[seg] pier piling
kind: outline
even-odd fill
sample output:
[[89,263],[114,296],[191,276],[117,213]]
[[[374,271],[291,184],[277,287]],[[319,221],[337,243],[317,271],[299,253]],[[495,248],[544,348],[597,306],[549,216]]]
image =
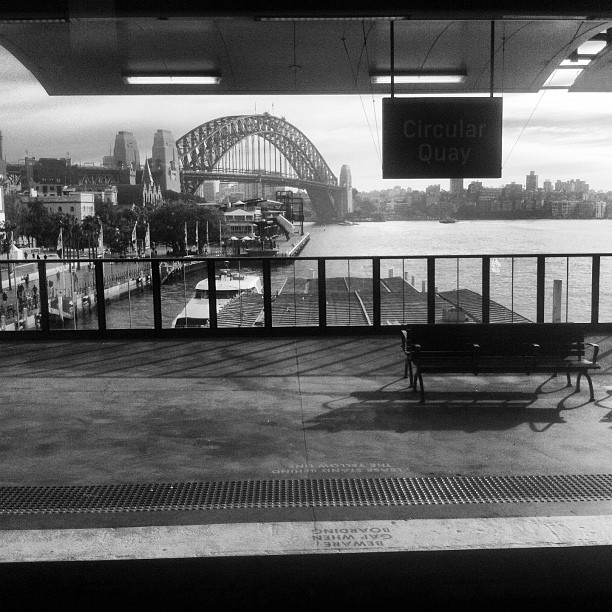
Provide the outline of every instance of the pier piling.
[[553,299],[552,322],[555,323],[561,323],[561,310],[562,288],[562,280],[553,280]]

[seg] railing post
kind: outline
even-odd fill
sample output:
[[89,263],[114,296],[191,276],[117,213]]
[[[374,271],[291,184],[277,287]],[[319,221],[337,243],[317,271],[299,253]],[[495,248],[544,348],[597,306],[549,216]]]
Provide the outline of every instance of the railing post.
[[429,256],[427,259],[427,324],[435,324],[435,257]]
[[536,305],[536,323],[543,323],[545,315],[544,311],[545,301],[545,256],[539,255],[537,258],[537,282]]
[[159,260],[151,260],[151,278],[153,294],[153,305],[154,325],[155,331],[160,331],[162,328],[161,295],[161,282],[160,265]]
[[215,260],[209,259],[207,261],[207,271],[209,294],[209,325],[210,329],[217,329],[217,319],[216,296],[216,277]]
[[481,317],[481,322],[484,324],[490,324],[490,257],[485,255],[482,259],[482,294]]
[[44,333],[48,333],[50,330],[49,309],[48,294],[48,283],[46,273],[46,260],[38,260],[39,290],[39,295],[40,305],[39,310],[41,317],[41,328]]
[[381,287],[380,264],[380,258],[373,258],[372,263],[373,274],[372,278],[373,286],[373,319],[372,324],[374,328],[380,328],[381,324]]
[[326,290],[325,263],[325,259],[318,258],[317,262],[318,266],[318,285],[319,307],[319,327],[325,328],[327,325]]
[[104,261],[96,260],[94,263],[96,290],[96,304],[98,320],[98,327],[99,331],[107,331],[106,322],[104,286],[104,268],[103,270]]
[[592,261],[592,277],[591,300],[591,324],[598,324],[599,314],[599,304],[600,282],[600,255],[594,255]]
[[272,302],[271,279],[271,263],[270,259],[262,259],[263,267],[263,286],[264,296],[264,326],[266,330],[272,330]]

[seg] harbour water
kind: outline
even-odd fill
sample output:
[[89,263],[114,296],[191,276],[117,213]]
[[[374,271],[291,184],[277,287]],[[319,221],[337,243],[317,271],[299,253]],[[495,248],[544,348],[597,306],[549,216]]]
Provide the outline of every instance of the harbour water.
[[[305,224],[312,238],[297,260],[282,263],[272,260],[273,291],[281,289],[288,278],[316,276],[317,264],[308,257],[381,257],[381,277],[400,276],[420,290],[424,290],[427,276],[425,257],[429,255],[450,256],[436,261],[436,287],[438,291],[468,289],[481,294],[481,259],[460,259],[457,255],[491,255],[491,299],[532,320],[536,317],[536,257],[508,257],[504,255],[547,254],[559,256],[546,259],[546,320],[551,320],[553,280],[562,280],[562,321],[590,322],[591,284],[591,258],[579,255],[611,253],[612,220],[518,220],[514,221],[463,221],[453,224],[441,224],[436,221],[397,221],[362,223],[358,225],[327,225]],[[132,293],[130,297],[107,305],[107,328],[153,328],[152,292],[147,290],[142,293]],[[170,327],[173,319],[194,293],[195,284],[202,278],[202,272],[188,272],[162,287],[162,318],[164,327]],[[371,278],[371,259],[340,259],[327,262],[326,277],[341,276],[348,278]],[[600,321],[612,321],[612,257],[601,257],[600,308]],[[77,328],[97,328],[95,312],[77,321]],[[244,270],[257,272],[257,264],[243,260]]]

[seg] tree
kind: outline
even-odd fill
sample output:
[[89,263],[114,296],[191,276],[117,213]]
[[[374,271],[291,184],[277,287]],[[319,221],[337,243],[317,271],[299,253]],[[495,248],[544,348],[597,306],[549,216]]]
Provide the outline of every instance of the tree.
[[33,238],[38,245],[45,245],[47,234],[46,230],[49,220],[49,214],[42,202],[36,200],[28,203],[25,207],[20,209],[17,216],[18,222],[18,231],[20,235],[28,237],[29,244]]
[[179,201],[187,203],[191,202],[196,203],[205,203],[206,199],[201,196],[183,193],[179,193],[171,190],[162,190],[162,197],[165,202],[175,202]]
[[88,257],[92,259],[92,248],[96,248],[99,234],[100,226],[97,218],[91,215],[85,217],[82,222],[81,225],[84,238],[88,247]]
[[185,242],[185,223],[187,223],[188,243],[195,244],[195,234],[196,222],[199,222],[199,240],[202,245],[206,239],[206,225],[208,221],[208,240],[212,242],[217,241],[211,238],[219,235],[219,229],[223,227],[224,218],[222,213],[218,210],[198,206],[193,202],[186,202],[181,199],[166,203],[152,211],[149,216],[152,240],[170,245],[175,253],[187,253],[187,246]]
[[[0,224],[0,255],[5,255],[8,259],[8,255],[12,241],[11,239],[13,234],[17,227],[17,225],[7,220]],[[7,264],[9,287],[11,290],[11,264]],[[1,273],[0,275],[0,290],[2,286]]]

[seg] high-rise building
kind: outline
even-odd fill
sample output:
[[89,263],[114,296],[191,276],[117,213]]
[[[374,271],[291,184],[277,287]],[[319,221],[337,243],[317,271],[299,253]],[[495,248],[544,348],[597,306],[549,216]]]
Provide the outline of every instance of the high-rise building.
[[208,202],[215,202],[219,188],[220,181],[204,181],[198,189],[197,194],[202,197]]
[[175,141],[171,132],[167,130],[158,129],[154,136],[152,151],[152,170],[155,178],[162,190],[169,190],[180,193],[181,189],[178,154]]
[[553,190],[553,186],[551,180],[548,179],[544,181],[543,186],[545,192],[548,193],[552,192]]
[[526,176],[526,190],[535,192],[538,188],[538,175],[536,175],[534,171],[530,171],[530,174]]
[[463,192],[463,178],[450,178],[450,194],[456,196],[460,196]]
[[349,166],[346,164],[341,167],[339,181],[339,185],[344,188],[343,197],[347,206],[343,207],[345,213],[353,213],[353,203],[352,182],[351,171]]
[[137,143],[133,133],[125,131],[120,131],[115,138],[115,142],[113,156],[115,159],[115,163],[121,167],[126,168],[130,167],[135,170],[140,168],[140,157]]

